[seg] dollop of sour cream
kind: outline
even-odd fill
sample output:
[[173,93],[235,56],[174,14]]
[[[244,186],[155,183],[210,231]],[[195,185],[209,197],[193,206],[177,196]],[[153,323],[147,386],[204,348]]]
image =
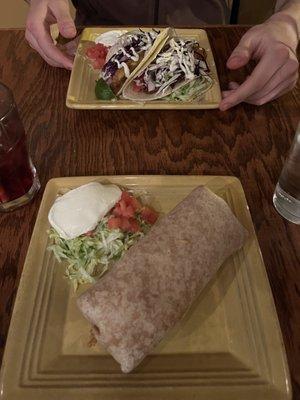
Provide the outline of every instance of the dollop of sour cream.
[[108,47],[115,45],[119,38],[127,32],[126,30],[110,30],[112,31],[105,32],[95,38],[95,43],[100,43]]
[[115,185],[103,185],[97,182],[91,182],[70,191],[56,199],[49,212],[48,219],[51,225],[63,239],[72,239],[94,229],[98,223],[111,209],[120,199],[122,193],[119,187]]

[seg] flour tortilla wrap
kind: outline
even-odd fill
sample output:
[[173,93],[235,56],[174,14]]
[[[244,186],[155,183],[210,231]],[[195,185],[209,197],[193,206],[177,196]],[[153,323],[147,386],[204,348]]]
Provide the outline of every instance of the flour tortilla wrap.
[[125,83],[129,79],[139,71],[139,68],[143,67],[152,53],[160,50],[161,46],[163,46],[169,35],[169,28],[162,30],[159,34],[156,30],[148,31],[136,30],[126,33],[119,38],[117,42],[109,51],[106,58],[106,62],[102,68],[101,72],[101,76],[110,87],[116,96],[121,93]]
[[185,90],[185,94],[181,101],[192,101],[202,96],[212,86],[213,81],[209,74],[209,68],[206,61],[206,53],[204,49],[199,47],[199,44],[194,40],[173,37],[168,39],[160,51],[153,52],[152,55],[147,58],[147,62],[144,68],[140,68],[124,85],[122,94],[124,98],[142,102],[166,98],[171,101],[172,99],[167,97],[176,92],[175,99],[181,100],[181,88],[191,87],[191,93],[189,97],[189,90]]
[[127,373],[133,370],[153,349],[173,326],[178,323],[196,298],[211,279],[225,260],[234,252],[243,246],[247,234],[226,203],[220,198],[205,187],[198,187],[168,214],[157,222],[146,236],[133,245],[105,276],[78,298],[78,305],[85,318],[93,325],[96,339],[115,359],[121,366],[122,371]]
[[[166,92],[158,94],[154,93],[150,94],[135,91],[132,84],[125,84],[123,91],[123,97],[130,100],[139,102],[143,102],[156,100],[163,99],[167,101],[176,101],[191,102],[195,102],[199,101],[208,90],[212,87],[213,83],[213,79],[208,75],[206,76],[201,76],[195,79],[187,81],[184,81],[178,84],[173,88],[170,87]],[[192,88],[184,94],[182,93],[183,89],[188,86]],[[192,89],[197,85],[197,90]]]

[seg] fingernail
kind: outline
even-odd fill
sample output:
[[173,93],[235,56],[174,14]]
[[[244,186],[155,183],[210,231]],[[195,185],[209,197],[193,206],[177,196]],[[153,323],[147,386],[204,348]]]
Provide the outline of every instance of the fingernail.
[[238,61],[240,57],[236,56],[233,56],[229,58],[230,63],[231,62]]
[[64,27],[64,33],[70,35],[72,35],[76,33],[74,28],[70,27],[66,27],[65,29]]
[[237,66],[241,64],[244,61],[240,58],[242,57],[236,56],[235,56],[231,58],[230,57],[227,63],[228,64],[229,64],[233,67],[237,65]]
[[69,36],[73,35],[72,36],[76,34],[76,28],[75,30],[74,26],[70,25],[65,25],[64,27],[63,25],[62,31],[63,31],[62,33]]

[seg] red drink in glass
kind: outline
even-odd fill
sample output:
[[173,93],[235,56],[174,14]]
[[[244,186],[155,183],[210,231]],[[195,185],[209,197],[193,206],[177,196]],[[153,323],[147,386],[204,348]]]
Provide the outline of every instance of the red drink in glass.
[[20,206],[30,201],[40,187],[36,172],[28,153],[26,145],[26,138],[24,129],[10,91],[4,85],[0,84],[0,211],[8,211]]

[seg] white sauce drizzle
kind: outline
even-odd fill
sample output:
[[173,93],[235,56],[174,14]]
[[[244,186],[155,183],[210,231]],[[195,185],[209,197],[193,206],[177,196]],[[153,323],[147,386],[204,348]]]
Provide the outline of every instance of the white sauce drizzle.
[[[140,47],[140,51],[139,52],[145,51],[151,47],[155,39],[157,38],[158,34],[157,32],[140,32],[143,34],[142,39],[139,35],[135,34],[128,35],[126,42],[130,42],[131,38],[135,40],[139,39],[145,43],[144,45]],[[133,60],[135,62],[139,60],[139,54],[135,51],[133,47],[130,47],[130,51],[133,53],[131,54],[125,51],[125,42],[123,46],[119,48],[118,53],[121,52],[129,59]],[[123,68],[124,70],[125,76],[128,78],[130,75],[130,71],[128,66],[125,61],[120,63],[115,57],[114,61],[117,65],[118,69]],[[106,34],[115,32],[122,32],[120,31],[109,31],[111,32],[106,32]],[[102,41],[103,39],[103,35],[106,35],[102,33]],[[100,44],[100,41],[96,42]],[[98,39],[99,41],[99,36],[96,40]]]
[[[158,88],[157,93],[166,91],[169,86],[184,74],[184,79],[189,80],[193,80],[197,75],[194,73],[197,62],[199,66],[199,75],[206,75],[207,67],[206,63],[203,61],[195,58],[195,53],[194,46],[196,42],[192,41],[187,41],[180,39],[176,39],[172,38],[169,42],[169,47],[158,55],[153,63],[148,66],[144,72],[143,80],[150,92]],[[155,82],[153,79],[155,76]]]
[[121,64],[122,65],[120,66],[124,68],[124,72],[127,79],[130,75],[130,71],[128,65],[124,62],[122,62]]

